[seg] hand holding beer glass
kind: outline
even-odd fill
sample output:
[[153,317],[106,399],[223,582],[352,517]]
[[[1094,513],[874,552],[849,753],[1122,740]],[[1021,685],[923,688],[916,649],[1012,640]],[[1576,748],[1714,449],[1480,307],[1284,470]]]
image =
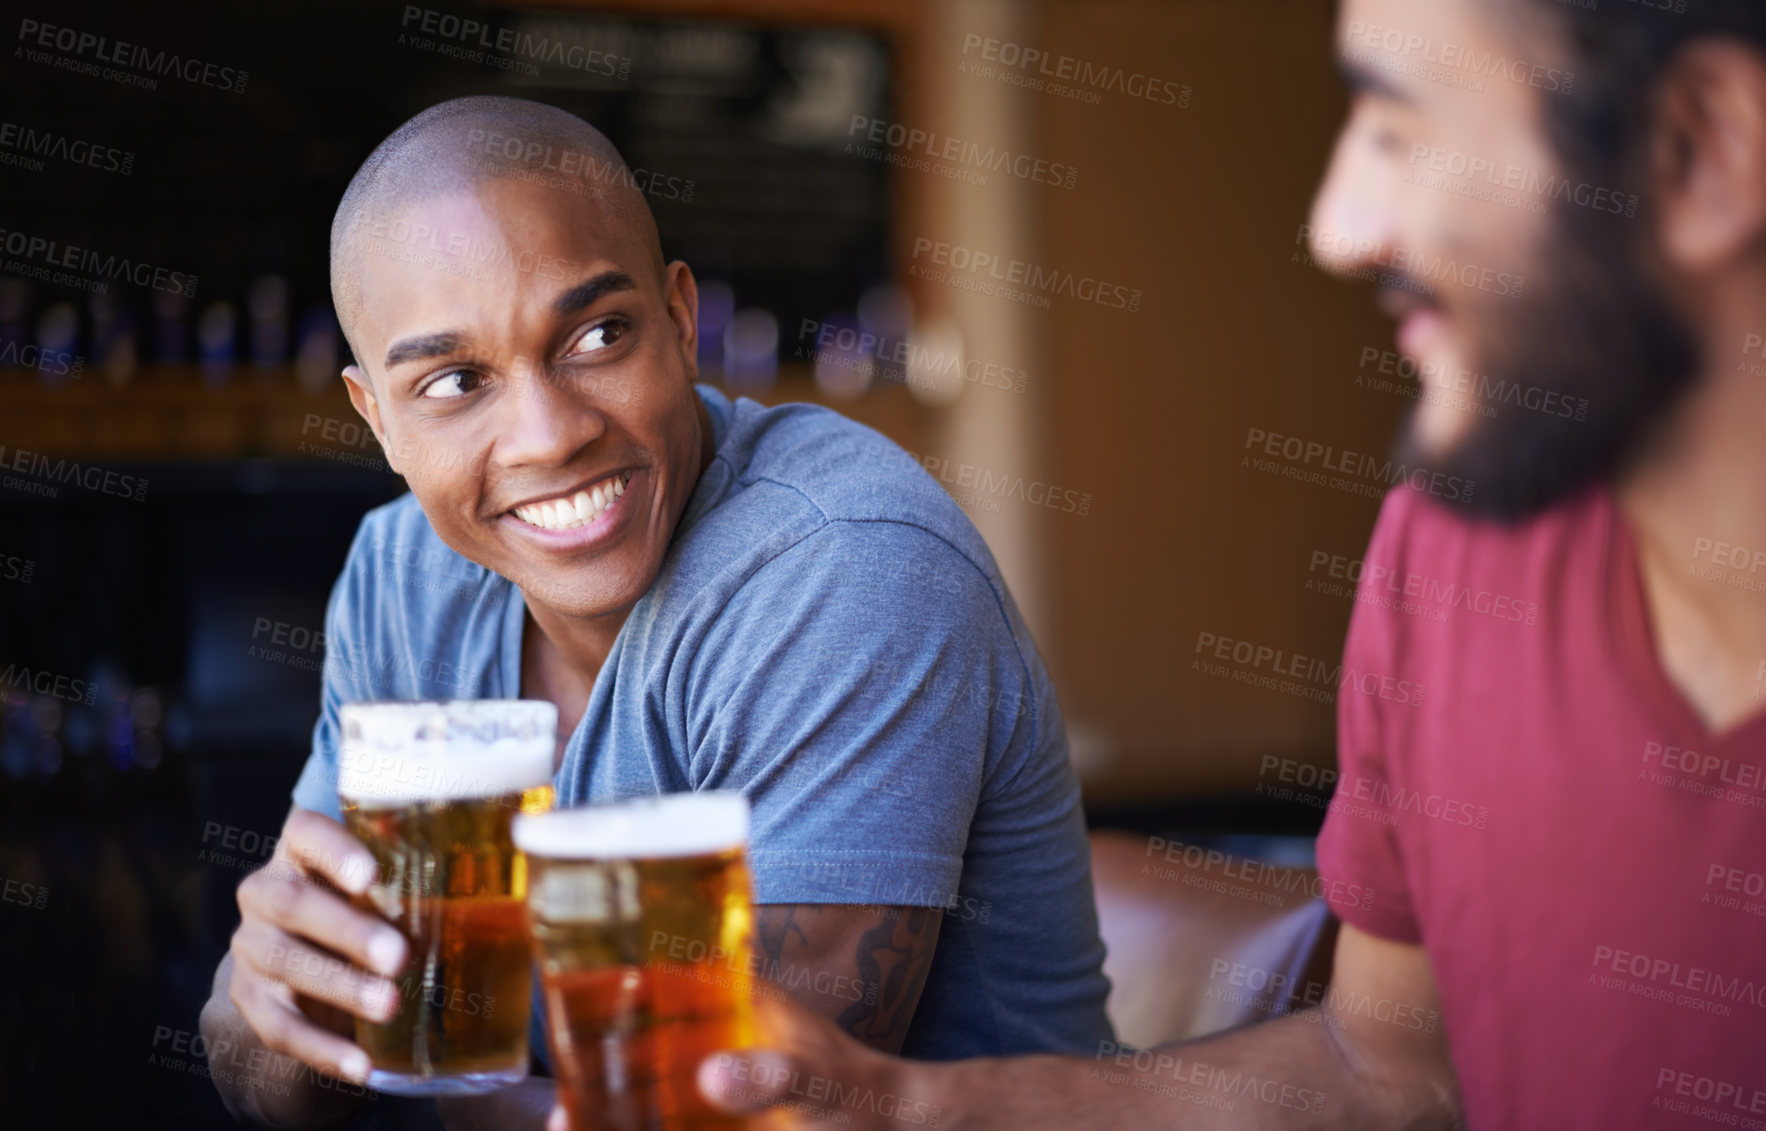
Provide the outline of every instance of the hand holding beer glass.
[[697,1071],[706,1055],[753,1044],[752,900],[745,854],[749,822],[749,801],[735,791],[680,794],[518,818],[513,835],[531,868],[527,902],[548,1018],[548,1035],[560,1101],[574,1131],[717,1131],[744,1128],[745,1121],[714,1110],[697,1092]]
[[371,1059],[370,1088],[399,1095],[479,1095],[527,1076],[532,963],[525,911],[527,865],[513,846],[510,832],[517,813],[541,813],[551,806],[557,708],[547,701],[483,701],[348,704],[342,707],[339,791],[345,827],[371,851],[377,866],[375,881],[353,902],[389,921],[408,943],[406,967],[393,976],[397,1009],[388,1021],[356,1019],[356,1041]]

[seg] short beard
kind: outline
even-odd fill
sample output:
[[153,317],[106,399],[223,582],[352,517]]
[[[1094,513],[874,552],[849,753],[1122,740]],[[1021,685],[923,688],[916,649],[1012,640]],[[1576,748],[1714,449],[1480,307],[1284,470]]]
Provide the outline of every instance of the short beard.
[[[1517,524],[1594,484],[1616,480],[1644,456],[1666,420],[1697,385],[1703,354],[1691,329],[1662,291],[1640,245],[1648,210],[1631,219],[1576,207],[1567,218],[1550,223],[1524,297],[1492,298],[1473,319],[1484,332],[1475,370],[1489,375],[1491,385],[1540,405],[1532,409],[1510,397],[1481,397],[1498,415],[1481,418],[1450,452],[1430,454],[1417,443],[1413,421],[1399,433],[1398,461],[1471,481],[1476,487],[1460,504],[1471,516]],[[1586,414],[1577,420],[1577,407],[1586,400]],[[1547,410],[1544,394],[1557,393]]]

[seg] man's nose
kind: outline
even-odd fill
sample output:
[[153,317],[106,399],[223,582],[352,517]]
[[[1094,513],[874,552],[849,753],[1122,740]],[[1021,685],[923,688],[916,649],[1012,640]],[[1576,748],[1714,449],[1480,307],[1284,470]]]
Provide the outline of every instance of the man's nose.
[[1363,163],[1340,154],[1315,199],[1305,234],[1311,254],[1323,269],[1336,275],[1348,275],[1366,267],[1387,263],[1396,243],[1396,203],[1389,190]]
[[511,367],[504,397],[500,399],[496,458],[504,466],[560,466],[569,461],[580,449],[606,432],[606,421],[586,397],[575,395],[568,381],[563,381],[540,365],[519,362]]

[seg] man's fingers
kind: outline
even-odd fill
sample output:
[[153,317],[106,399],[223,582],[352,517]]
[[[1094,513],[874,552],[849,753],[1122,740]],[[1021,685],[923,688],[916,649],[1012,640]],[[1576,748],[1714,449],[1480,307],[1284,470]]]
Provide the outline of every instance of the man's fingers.
[[271,986],[264,983],[254,975],[242,972],[235,979],[232,997],[241,1015],[269,1050],[295,1058],[321,1071],[360,1083],[367,1081],[370,1065],[368,1055],[354,1043],[314,1025]]
[[546,1131],[571,1131],[568,1116],[563,1107],[555,1104],[548,1117],[546,1125]]
[[299,994],[331,1004],[367,1020],[388,1020],[397,1010],[396,985],[354,965],[334,953],[313,945],[272,926],[248,920],[235,933],[232,945],[236,965],[245,967],[252,976],[284,984]]
[[244,921],[259,920],[297,937],[309,939],[325,948],[348,957],[360,965],[389,976],[401,971],[407,948],[404,938],[381,918],[356,909],[337,894],[296,878],[259,872],[240,884],[238,899]]
[[731,1115],[745,1115],[760,1112],[788,1097],[787,1088],[793,1077],[793,1065],[786,1056],[767,1050],[716,1053],[700,1063],[697,1080],[700,1092],[711,1105]]
[[294,864],[309,874],[324,876],[342,890],[358,895],[366,891],[374,878],[376,866],[373,856],[342,824],[324,815],[303,809],[297,809],[291,813],[278,846]]

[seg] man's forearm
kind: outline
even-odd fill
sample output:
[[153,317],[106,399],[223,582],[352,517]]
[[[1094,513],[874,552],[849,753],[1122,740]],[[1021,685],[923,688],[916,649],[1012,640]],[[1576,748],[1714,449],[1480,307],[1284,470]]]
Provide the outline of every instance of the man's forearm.
[[240,1014],[229,996],[234,961],[229,953],[218,968],[212,994],[201,1014],[200,1027],[207,1044],[211,1077],[228,1111],[236,1117],[266,1126],[284,1128],[322,1127],[341,1121],[367,1096],[367,1090],[348,1081],[321,1076],[300,1060],[269,1051]]
[[943,1112],[942,1127],[1066,1130],[1075,1127],[1145,1131],[1152,1129],[1421,1129],[1458,1127],[1456,1094],[1451,1083],[1401,1066],[1379,1064],[1359,1054],[1330,1023],[1337,1020],[1317,1010],[1194,1041],[1137,1052],[1106,1046],[1095,1059],[1045,1056],[904,1066],[900,1090],[905,1097],[934,1102]]

